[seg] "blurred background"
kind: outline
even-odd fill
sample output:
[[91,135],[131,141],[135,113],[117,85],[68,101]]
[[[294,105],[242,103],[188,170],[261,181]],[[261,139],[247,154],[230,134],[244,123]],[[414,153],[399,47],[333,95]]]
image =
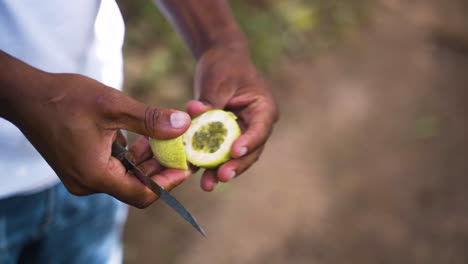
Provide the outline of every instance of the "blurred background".
[[[259,162],[246,173],[229,184],[220,184],[214,193],[201,192],[198,174],[172,192],[197,218],[207,232],[207,239],[203,238],[163,203],[157,203],[145,210],[131,209],[124,236],[125,263],[317,263],[321,264],[350,263],[461,263],[468,264],[468,117],[468,3],[464,0],[433,1],[429,0],[238,0],[230,2],[236,18],[249,38],[253,60],[264,73],[281,107],[281,118]],[[191,97],[194,62],[188,50],[151,1],[121,1],[120,5],[127,24],[125,51],[126,92],[142,101],[164,107],[182,109]]]

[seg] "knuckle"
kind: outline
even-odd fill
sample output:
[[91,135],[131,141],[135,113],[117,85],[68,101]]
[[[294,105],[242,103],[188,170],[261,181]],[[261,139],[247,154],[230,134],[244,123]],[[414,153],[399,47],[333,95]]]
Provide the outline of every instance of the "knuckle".
[[156,196],[150,190],[146,188],[145,191],[141,192],[139,196],[138,194],[138,197],[134,196],[134,199],[130,204],[136,207],[136,208],[143,209],[148,207],[152,204],[157,200]]
[[272,98],[268,98],[264,103],[264,108],[269,110],[268,111],[271,113],[271,117],[272,123],[275,123],[279,121],[280,115],[280,111],[278,103]]
[[141,203],[142,202],[135,202],[137,203],[133,203],[132,205],[137,208],[140,209],[144,209],[148,207],[149,205]]
[[97,111],[105,116],[110,119],[117,119],[119,115],[119,110],[115,108],[117,107],[121,104],[117,103],[119,102],[119,95],[117,91],[112,91],[115,89],[110,89],[106,92],[95,96],[95,106],[97,107]]
[[269,115],[271,119],[271,123],[275,123],[279,121],[280,115],[280,108],[278,104],[274,99],[274,98],[270,96],[266,96],[262,98],[259,108],[265,110]]
[[148,196],[144,196],[136,201],[135,202],[133,205],[138,208],[140,209],[144,209],[151,205],[154,201],[153,197],[152,199],[148,198]]
[[153,135],[157,128],[158,121],[161,117],[161,112],[159,108],[152,106],[147,106],[146,110],[145,111],[144,125],[145,129],[149,135]]

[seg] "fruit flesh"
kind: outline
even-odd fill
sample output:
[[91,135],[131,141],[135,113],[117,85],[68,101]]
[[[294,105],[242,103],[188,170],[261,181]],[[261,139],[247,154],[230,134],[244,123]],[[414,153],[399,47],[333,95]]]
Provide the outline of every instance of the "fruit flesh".
[[224,141],[226,136],[228,132],[224,125],[220,121],[215,121],[202,126],[200,130],[195,133],[192,139],[192,147],[197,150],[212,153],[216,152]]

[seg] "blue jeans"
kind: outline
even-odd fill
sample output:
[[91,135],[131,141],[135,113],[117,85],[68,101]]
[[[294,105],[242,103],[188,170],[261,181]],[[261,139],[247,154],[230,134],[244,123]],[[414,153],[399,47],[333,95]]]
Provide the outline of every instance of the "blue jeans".
[[82,197],[77,197],[70,194],[61,183],[54,187],[35,194],[8,198],[0,200],[0,264],[27,263],[72,263],[100,264],[107,263],[122,263],[121,231],[127,215],[127,206],[105,194],[98,194]]

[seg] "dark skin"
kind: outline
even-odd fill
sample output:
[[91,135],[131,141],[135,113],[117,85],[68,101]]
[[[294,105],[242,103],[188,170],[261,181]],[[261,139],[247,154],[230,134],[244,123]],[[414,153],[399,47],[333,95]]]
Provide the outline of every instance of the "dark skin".
[[[6,66],[0,74],[0,115],[15,124],[25,135],[55,171],[69,191],[76,195],[86,195],[94,193],[107,193],[128,204],[141,208],[148,206],[159,198],[138,181],[136,177],[126,172],[121,163],[110,155],[112,142],[116,139],[123,143],[125,142],[118,129],[125,129],[147,136],[164,139],[176,137],[186,131],[190,123],[190,117],[185,113],[173,110],[161,109],[138,102],[117,90],[84,76],[75,74],[53,74],[40,71],[0,51],[0,61]],[[144,148],[148,143],[147,138],[142,138],[129,148],[135,163],[165,188],[169,190],[179,184],[189,176],[189,172],[171,169],[163,169],[156,160],[144,155]],[[177,129],[170,126],[170,115],[178,112],[186,119]]]
[[212,191],[218,181],[226,182],[241,174],[258,160],[266,142],[278,117],[278,112],[276,104],[261,75],[256,69],[250,59],[247,42],[231,14],[227,2],[223,0],[155,0],[190,48],[197,62],[194,84],[194,94],[196,99],[187,104],[187,112],[193,117],[211,109],[223,109],[233,111],[238,117],[243,133],[234,143],[231,150],[231,154],[234,159],[224,164],[216,170],[208,170],[204,172],[201,181],[201,188],[207,191]]
[[[190,172],[164,168],[152,156],[147,137],[166,139],[177,137],[186,131],[190,124],[190,117],[183,112],[159,108],[141,103],[112,88],[84,76],[75,74],[53,74],[38,70],[0,51],[0,63],[5,66],[0,73],[0,115],[18,126],[55,171],[70,192],[76,195],[86,195],[94,193],[107,193],[128,204],[141,208],[147,207],[159,198],[143,185],[114,158],[110,156],[111,145],[114,140],[126,143],[119,131],[123,129],[144,135],[129,147],[130,157],[139,167],[167,190],[174,188],[190,176]],[[161,0],[155,2],[161,8],[189,46],[197,61],[194,90],[196,99],[188,103],[187,112],[193,117],[213,108],[231,110],[238,115],[243,134],[234,142],[231,153],[234,158],[216,170],[207,170],[202,177],[201,188],[207,191],[212,191],[219,180],[225,182],[242,173],[257,160],[277,118],[276,105],[264,81],[251,62],[247,50],[247,42],[232,17],[226,2],[217,0]],[[179,113],[179,118],[170,118],[174,113]],[[178,120],[175,127],[171,121]]]

